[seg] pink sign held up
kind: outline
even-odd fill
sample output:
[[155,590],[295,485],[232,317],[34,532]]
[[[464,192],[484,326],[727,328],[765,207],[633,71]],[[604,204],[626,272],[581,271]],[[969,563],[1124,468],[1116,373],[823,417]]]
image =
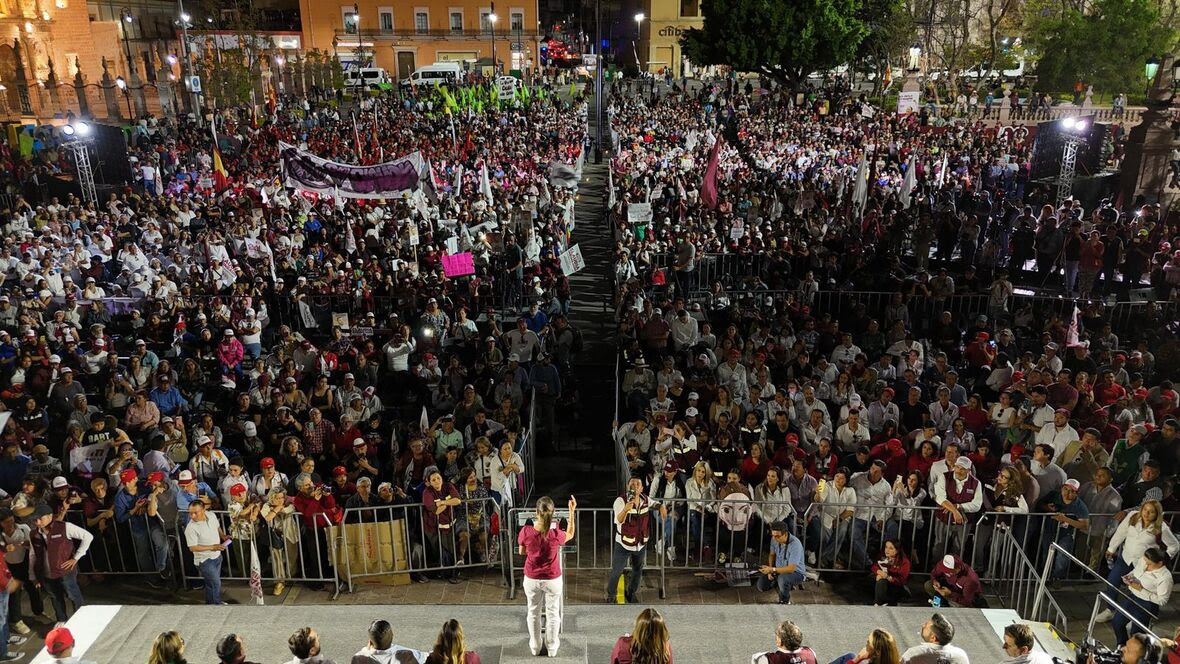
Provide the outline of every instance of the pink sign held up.
[[475,272],[472,253],[468,252],[464,252],[451,255],[445,255],[441,258],[445,276],[448,278],[454,278],[464,276],[473,275]]

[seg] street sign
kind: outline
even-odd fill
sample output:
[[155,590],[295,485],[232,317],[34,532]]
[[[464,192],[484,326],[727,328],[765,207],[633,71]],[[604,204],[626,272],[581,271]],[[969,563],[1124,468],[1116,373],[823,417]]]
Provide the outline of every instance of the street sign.
[[523,43],[521,42],[511,42],[511,51],[516,52],[520,52],[524,50]]
[[189,91],[195,93],[200,94],[202,91],[202,84],[200,76],[195,75],[188,77],[188,85]]

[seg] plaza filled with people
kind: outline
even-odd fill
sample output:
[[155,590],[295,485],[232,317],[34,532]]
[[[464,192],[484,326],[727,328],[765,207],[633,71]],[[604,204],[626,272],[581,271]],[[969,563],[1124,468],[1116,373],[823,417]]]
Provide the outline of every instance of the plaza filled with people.
[[[198,590],[206,605],[224,604],[223,583],[249,584],[255,599],[297,586],[338,592],[355,579],[394,574],[454,584],[496,568],[524,579],[531,653],[557,656],[561,615],[563,545],[603,552],[606,602],[645,603],[644,567],[712,572],[713,583],[750,586],[781,605],[814,580],[852,582],[859,604],[986,607],[985,582],[1011,572],[1007,543],[1015,543],[1031,569],[1100,583],[1118,604],[1100,614],[1124,646],[1168,604],[1179,541],[1172,531],[1180,466],[1180,390],[1171,382],[1180,255],[1170,250],[1180,231],[1166,210],[1143,201],[1055,199],[1056,190],[1028,177],[1034,139],[1027,128],[968,121],[936,127],[852,97],[820,103],[769,83],[750,84],[729,73],[688,86],[607,87],[609,198],[603,212],[612,240],[615,421],[595,432],[594,461],[617,469],[613,503],[584,507],[557,494],[533,506],[536,451],[554,449],[578,404],[583,335],[569,319],[575,291],[560,257],[570,249],[581,169],[590,149],[588,90],[539,83],[502,100],[484,85],[375,95],[345,111],[330,97],[287,98],[259,118],[234,108],[212,114],[217,134],[192,118],[146,119],[131,129],[134,182],[98,202],[45,197],[36,176],[71,168],[56,152],[39,152],[34,170],[11,168],[0,260],[0,386],[3,402],[0,529],[10,583],[0,600],[0,661],[14,661],[39,620],[63,623],[85,600],[87,584],[124,576],[157,588]],[[420,184],[401,198],[350,197],[298,187],[287,161],[295,152],[342,164],[374,165],[417,154]],[[948,620],[936,614],[909,651],[883,630],[839,662],[966,661]],[[648,607],[610,661],[671,664],[673,648],[660,612]],[[478,663],[453,619],[432,648],[407,649],[418,662]],[[754,662],[816,662],[797,627],[786,621]],[[392,627],[378,619],[355,663],[390,662]],[[292,663],[325,662],[313,627],[291,636]],[[151,664],[184,662],[180,632],[156,640]],[[240,638],[230,634],[217,647],[224,664],[250,662]],[[1028,655],[1032,637],[1018,628],[1003,638],[1012,662]],[[53,629],[49,654],[66,658],[73,638]],[[400,541],[374,557],[361,542]],[[453,271],[458,254],[470,258],[470,270]]]

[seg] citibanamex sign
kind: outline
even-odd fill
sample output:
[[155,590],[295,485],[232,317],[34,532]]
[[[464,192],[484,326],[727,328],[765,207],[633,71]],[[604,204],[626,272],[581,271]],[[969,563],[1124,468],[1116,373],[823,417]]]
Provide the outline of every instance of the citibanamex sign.
[[677,26],[668,26],[659,30],[657,34],[661,37],[679,37],[689,28],[684,28]]

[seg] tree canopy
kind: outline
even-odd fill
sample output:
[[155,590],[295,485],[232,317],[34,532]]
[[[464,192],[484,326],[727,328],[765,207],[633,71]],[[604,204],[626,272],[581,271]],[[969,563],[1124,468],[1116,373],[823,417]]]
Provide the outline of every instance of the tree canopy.
[[703,29],[689,29],[681,38],[684,55],[697,64],[730,66],[739,71],[759,73],[796,87],[812,72],[847,63],[855,57],[859,45],[870,31],[862,16],[862,0],[702,0],[701,7],[704,23]]
[[1052,0],[1032,0],[1025,9],[1025,26],[1028,46],[1037,56],[1038,86],[1048,89],[1070,89],[1078,78],[1100,90],[1114,94],[1144,88],[1146,84],[1143,66],[1147,58],[1164,53],[1175,40],[1175,34],[1162,20],[1157,5],[1150,0],[1097,0],[1086,9]]

